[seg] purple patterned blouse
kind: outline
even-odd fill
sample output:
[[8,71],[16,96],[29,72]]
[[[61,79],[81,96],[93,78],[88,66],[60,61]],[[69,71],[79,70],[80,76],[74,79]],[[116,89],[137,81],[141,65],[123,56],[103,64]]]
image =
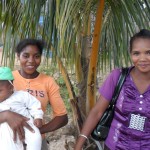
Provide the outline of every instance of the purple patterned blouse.
[[[124,84],[121,91],[117,101],[114,118],[111,125],[110,129],[109,134],[105,142],[106,146],[111,150],[150,150],[150,85],[148,88],[144,93],[140,94],[135,85],[129,73]],[[119,75],[120,75],[121,69],[114,69],[105,81],[99,90],[100,94],[104,97],[109,101],[111,100],[114,90],[115,87],[117,83]],[[129,71],[133,68],[130,68],[129,70]]]

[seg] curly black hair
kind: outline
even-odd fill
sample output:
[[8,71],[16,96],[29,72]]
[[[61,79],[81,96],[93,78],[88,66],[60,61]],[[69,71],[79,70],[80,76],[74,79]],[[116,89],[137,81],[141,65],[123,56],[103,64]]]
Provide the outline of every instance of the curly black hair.
[[31,39],[27,38],[29,39],[22,39],[18,44],[15,50],[16,53],[20,54],[26,46],[33,45],[38,47],[40,54],[42,54],[43,50],[46,45],[46,43],[42,40],[35,39]]

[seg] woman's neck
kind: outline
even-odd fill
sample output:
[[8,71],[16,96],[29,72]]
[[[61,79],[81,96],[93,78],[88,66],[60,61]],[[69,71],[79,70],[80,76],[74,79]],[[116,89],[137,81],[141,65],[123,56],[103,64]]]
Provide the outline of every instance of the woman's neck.
[[33,72],[35,73],[29,74],[28,74],[21,70],[18,70],[20,74],[23,78],[29,79],[33,79],[37,77],[39,74],[39,72],[37,71]]
[[142,72],[135,68],[133,68],[131,72],[131,76],[134,83],[136,87],[140,94],[141,94],[145,93],[148,89],[150,85],[150,72]]
[[132,77],[134,77],[140,80],[146,80],[147,82],[150,81],[150,72],[142,72],[137,69],[134,67],[131,72]]

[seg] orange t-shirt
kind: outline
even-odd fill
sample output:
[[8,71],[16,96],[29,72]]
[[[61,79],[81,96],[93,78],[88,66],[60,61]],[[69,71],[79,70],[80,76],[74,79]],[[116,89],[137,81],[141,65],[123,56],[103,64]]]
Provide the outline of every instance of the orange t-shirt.
[[58,86],[53,78],[44,74],[40,73],[37,78],[31,79],[27,79],[22,77],[18,71],[18,70],[14,71],[13,72],[14,80],[13,82],[15,90],[20,90],[27,91],[38,99],[41,103],[43,111],[45,112],[45,111],[48,103],[49,101],[52,108],[54,117],[55,116],[59,116],[63,115],[67,113],[64,103],[60,95],[59,90],[59,86]]

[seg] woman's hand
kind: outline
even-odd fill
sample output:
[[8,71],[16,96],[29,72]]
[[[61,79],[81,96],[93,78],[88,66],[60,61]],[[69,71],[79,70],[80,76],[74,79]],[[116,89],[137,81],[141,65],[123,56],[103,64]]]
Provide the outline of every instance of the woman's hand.
[[[10,127],[13,131],[14,139],[15,142],[17,138],[17,134],[18,135],[20,140],[23,141],[24,141],[25,137],[25,132],[23,127],[25,127],[31,131],[31,132],[35,132],[34,131],[31,127],[27,122],[29,119],[30,118],[27,118],[19,114],[9,111],[4,111],[6,112],[2,112],[4,116],[5,120],[5,122],[7,122]],[[1,112],[0,115],[1,117]]]
[[42,120],[43,119],[38,118],[36,119],[34,119],[34,125],[38,128],[42,127],[42,123],[43,125]]
[[97,124],[104,112],[108,106],[109,105],[109,101],[107,100],[102,96],[100,96],[97,102],[88,115],[86,120],[81,131],[81,134],[84,135],[84,136],[80,136],[78,138],[76,142],[74,150],[82,150],[82,148],[84,144],[87,139],[84,137],[85,135],[87,137],[89,136]]

